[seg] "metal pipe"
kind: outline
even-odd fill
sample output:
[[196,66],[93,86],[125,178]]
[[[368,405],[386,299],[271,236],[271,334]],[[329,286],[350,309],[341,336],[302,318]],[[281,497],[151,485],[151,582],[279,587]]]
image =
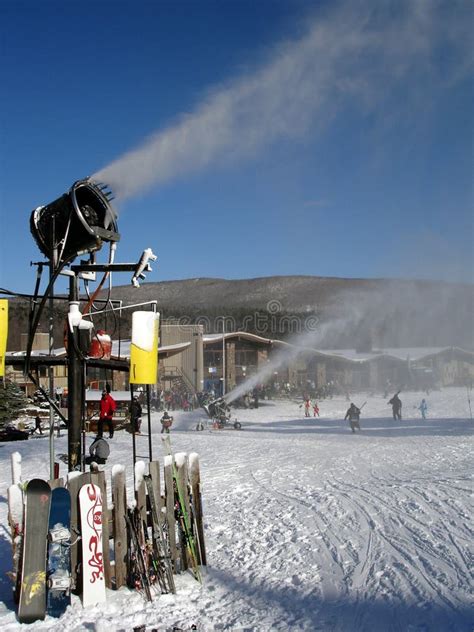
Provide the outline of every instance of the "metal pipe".
[[[54,479],[55,448],[54,443],[54,410],[50,405],[49,410],[49,422],[50,426],[49,439],[50,465],[50,480]],[[49,300],[49,355],[52,356],[54,349],[54,320],[53,316],[54,302],[54,285],[51,289]],[[52,366],[48,367],[49,389],[49,395],[51,400],[55,399],[54,384],[54,370]],[[49,264],[50,274],[50,282],[53,277],[56,255],[54,255]],[[54,222],[53,224],[53,231],[54,229]]]
[[[113,307],[108,309],[100,310],[100,315],[104,314],[108,312],[120,311],[141,306],[149,305],[153,305],[155,307],[154,311],[156,311],[157,300],[150,301],[129,305],[124,306],[120,306],[116,308]],[[91,314],[85,314],[84,317],[93,316],[97,314],[93,313]],[[123,302],[116,299],[114,299],[115,302]]]
[[150,384],[146,384],[147,401],[148,429],[148,433],[149,455],[149,461],[152,461],[152,446],[151,423],[151,409]]
[[[79,348],[79,332],[78,327],[68,327],[68,441],[68,467],[69,471],[75,471],[81,464],[81,425],[82,402],[84,394],[82,387],[82,360],[79,356],[78,352]],[[70,282],[69,293],[70,301],[78,301],[78,285],[76,275],[70,277]]]

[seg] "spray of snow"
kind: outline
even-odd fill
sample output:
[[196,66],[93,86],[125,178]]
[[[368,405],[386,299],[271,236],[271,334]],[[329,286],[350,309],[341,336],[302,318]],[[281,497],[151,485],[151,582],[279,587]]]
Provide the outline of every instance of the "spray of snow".
[[342,330],[348,326],[350,318],[341,318],[332,320],[319,326],[316,331],[308,331],[290,340],[288,344],[282,343],[283,345],[271,358],[268,363],[264,365],[255,373],[225,396],[227,403],[231,403],[246,393],[250,391],[258,385],[266,383],[278,369],[286,368],[309,349],[316,349],[324,339],[330,332],[334,333]]
[[[119,198],[124,199],[153,186],[211,166],[256,155],[264,147],[278,140],[305,138],[310,127],[316,131],[326,129],[339,110],[347,106],[372,111],[381,104],[388,120],[390,95],[403,90],[406,109],[433,102],[433,95],[465,76],[472,66],[472,50],[468,34],[469,24],[462,12],[446,11],[435,2],[398,2],[396,12],[391,3],[354,3],[346,2],[308,21],[300,38],[276,47],[266,59],[243,75],[209,93],[193,111],[151,137],[140,146],[119,158],[95,174],[94,178],[107,182]],[[449,69],[445,68],[442,76],[437,75],[433,61],[441,49]]]

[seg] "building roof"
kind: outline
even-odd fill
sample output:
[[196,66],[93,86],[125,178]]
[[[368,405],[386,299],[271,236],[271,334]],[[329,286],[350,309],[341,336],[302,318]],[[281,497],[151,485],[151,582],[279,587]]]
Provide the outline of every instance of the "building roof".
[[334,358],[339,358],[356,362],[369,362],[378,360],[383,357],[405,362],[409,361],[416,362],[429,359],[447,352],[457,352],[474,358],[474,352],[455,347],[432,347],[424,348],[415,347],[411,348],[396,348],[376,349],[365,352],[359,352],[353,349],[345,350],[319,350],[316,352]]
[[[113,341],[112,346],[112,352],[111,357],[115,359],[122,358],[129,358],[131,341],[126,339],[119,344],[118,341]],[[169,357],[177,354],[188,348],[191,344],[191,342],[183,342],[178,344],[162,346],[158,348],[159,357]],[[31,352],[31,356],[34,357],[49,356],[49,351],[45,350],[35,350]],[[56,356],[61,357],[66,355],[66,349],[63,347],[53,350],[53,355]],[[15,352],[7,352],[6,356],[17,357],[21,357],[26,355],[26,351],[17,351]]]
[[[85,389],[85,402],[99,402],[102,397],[102,389]],[[123,391],[111,391],[111,395],[115,401],[119,402],[124,401],[131,402],[131,395],[130,391],[121,390]]]
[[281,341],[276,341],[254,334],[246,332],[236,331],[238,332],[229,332],[224,334],[220,333],[216,334],[207,334],[203,336],[203,345],[212,344],[223,341],[223,337],[227,340],[245,340],[257,343],[263,345],[270,346],[276,342],[280,342]]
[[[354,349],[317,349],[306,346],[300,350],[305,354],[314,355],[322,358],[359,363],[371,362],[385,358],[401,362],[420,362],[448,352],[454,352],[462,354],[469,358],[474,358],[474,352],[456,347],[416,347],[375,349],[365,352],[359,352]],[[245,340],[266,346],[293,347],[298,346],[282,340],[265,338],[258,335],[240,331],[224,333],[225,340]],[[203,335],[203,344],[206,345],[218,343],[222,343],[223,333]]]

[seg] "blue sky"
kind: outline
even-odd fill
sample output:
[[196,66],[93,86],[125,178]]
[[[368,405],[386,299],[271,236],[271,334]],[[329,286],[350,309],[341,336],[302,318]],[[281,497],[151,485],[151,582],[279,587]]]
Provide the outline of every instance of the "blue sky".
[[[60,197],[78,179],[100,172],[116,191],[121,239],[115,261],[135,261],[145,247],[152,247],[159,258],[147,281],[202,277],[238,278],[292,274],[353,277],[405,277],[473,281],[473,46],[471,41],[474,7],[470,2],[306,2],[295,0],[245,2],[74,2],[4,0],[0,7],[2,54],[0,237],[0,286],[31,293],[35,274],[29,263],[42,258],[28,230],[31,209]],[[129,283],[128,275],[115,275],[114,285]]]

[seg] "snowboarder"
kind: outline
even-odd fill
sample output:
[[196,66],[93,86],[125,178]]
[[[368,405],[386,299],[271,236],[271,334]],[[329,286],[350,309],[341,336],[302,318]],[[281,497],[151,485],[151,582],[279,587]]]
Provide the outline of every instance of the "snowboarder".
[[398,396],[400,392],[399,390],[389,401],[388,404],[392,406],[392,412],[394,421],[395,420],[401,420],[402,418],[402,403],[399,397]]
[[354,403],[351,403],[349,408],[347,411],[344,419],[346,420],[349,419],[350,426],[353,434],[355,431],[356,427],[359,431],[361,430],[360,425],[360,417],[361,409],[357,407]]
[[165,432],[169,435],[171,424],[172,426],[173,421],[173,417],[169,415],[167,411],[165,411],[160,421],[161,421],[162,427],[161,433]]
[[315,402],[313,406],[313,416],[316,417],[316,416],[319,417],[319,408],[317,402]]
[[102,392],[102,397],[100,401],[100,410],[98,426],[98,436],[101,437],[103,436],[104,423],[108,424],[109,434],[109,438],[113,438],[114,431],[113,422],[113,415],[116,409],[116,402],[108,391],[105,388]]
[[90,446],[89,451],[90,456],[86,457],[86,464],[90,464],[93,462],[100,464],[105,464],[108,457],[110,453],[110,448],[108,443],[103,437],[98,435]]
[[311,401],[309,397],[306,397],[304,403],[305,417],[310,417]]
[[137,396],[133,396],[130,406],[130,420],[132,428],[133,433],[138,434],[140,433],[141,420],[142,412],[142,407]]
[[418,409],[420,410],[422,418],[425,420],[428,407],[425,399],[423,398]]

